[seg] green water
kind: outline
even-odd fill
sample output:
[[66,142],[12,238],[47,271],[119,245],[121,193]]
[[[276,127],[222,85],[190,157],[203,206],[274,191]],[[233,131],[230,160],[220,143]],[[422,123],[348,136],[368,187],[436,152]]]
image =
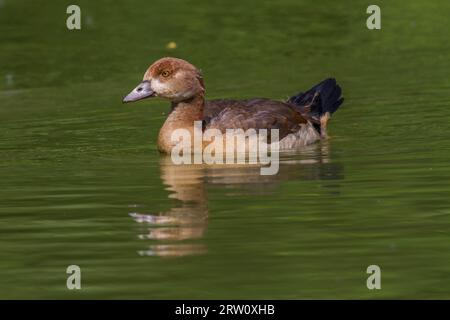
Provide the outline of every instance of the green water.
[[[382,30],[370,31],[365,27],[367,1],[185,1],[76,1],[82,9],[82,31],[66,30],[66,8],[72,1],[0,0],[0,298],[62,298],[66,299],[117,298],[155,299],[160,298],[281,298],[292,299],[315,298],[450,298],[450,127],[448,119],[450,112],[450,44],[448,40],[450,8],[448,1],[378,1],[382,14]],[[337,77],[347,99],[330,123],[330,140],[299,152],[282,155],[279,175],[262,177],[256,169],[229,167],[176,166],[156,152],[156,136],[168,110],[168,103],[157,99],[123,106],[120,99],[138,83],[149,63],[163,56],[175,56],[189,60],[203,70],[208,98],[269,97],[283,99],[329,76]],[[73,264],[82,267],[82,289],[70,291],[66,288],[66,267]],[[366,267],[379,264],[382,273],[381,290],[366,289]],[[166,49],[169,41],[176,41],[177,49]]]

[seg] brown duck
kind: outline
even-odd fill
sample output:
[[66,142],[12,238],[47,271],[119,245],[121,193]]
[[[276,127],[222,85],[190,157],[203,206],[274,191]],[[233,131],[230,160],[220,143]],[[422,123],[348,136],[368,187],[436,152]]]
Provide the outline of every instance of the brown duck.
[[195,121],[202,121],[203,130],[210,129],[217,129],[223,132],[227,129],[275,129],[279,129],[280,149],[291,149],[310,144],[327,137],[326,130],[329,117],[342,105],[341,89],[334,79],[330,78],[325,80],[303,93],[298,93],[284,102],[261,98],[245,100],[230,100],[226,99],[205,101],[205,88],[201,73],[195,66],[184,60],[176,58],[166,57],[154,62],[145,73],[142,82],[123,99],[124,103],[136,101],[152,97],[161,97],[171,101],[171,110],[159,133],[158,140],[158,149],[164,153],[170,153],[175,143],[171,139],[171,135],[174,130],[182,128],[193,131]]

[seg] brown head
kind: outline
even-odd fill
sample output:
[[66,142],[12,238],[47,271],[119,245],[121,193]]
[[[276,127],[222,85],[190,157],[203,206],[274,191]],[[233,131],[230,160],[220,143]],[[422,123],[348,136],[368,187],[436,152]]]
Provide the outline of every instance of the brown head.
[[123,99],[123,103],[136,101],[151,97],[158,97],[165,98],[174,102],[179,102],[187,100],[199,95],[203,96],[205,91],[201,74],[198,69],[187,61],[177,58],[165,57],[154,62],[147,70],[144,75],[142,82]]

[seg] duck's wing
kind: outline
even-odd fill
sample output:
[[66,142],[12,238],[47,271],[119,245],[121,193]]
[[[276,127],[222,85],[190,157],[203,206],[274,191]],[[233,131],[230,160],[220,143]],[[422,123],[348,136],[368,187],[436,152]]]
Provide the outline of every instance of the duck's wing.
[[251,128],[258,129],[279,129],[279,135],[280,139],[290,133],[298,130],[301,123],[311,122],[322,136],[326,136],[326,128],[329,117],[337,110],[344,100],[341,96],[342,90],[334,78],[329,78],[316,85],[306,92],[295,95],[285,102],[275,101],[267,99],[233,100],[211,100],[206,102],[204,110],[204,128],[215,128],[219,129],[223,132],[227,129],[235,129],[239,128],[246,130]]
[[209,100],[205,101],[204,112],[204,120],[208,123],[209,123],[211,119],[217,116],[220,112],[226,108],[234,105],[238,105],[238,103],[243,101],[228,99],[217,99],[213,100]]
[[269,129],[269,134],[271,129],[279,129],[279,140],[291,133],[296,132],[300,129],[300,124],[308,122],[307,120],[289,104],[277,101],[266,99],[251,99],[249,100],[212,100],[207,102],[204,109],[204,125],[205,129],[218,129],[222,132],[226,132],[226,129],[242,129],[245,131],[249,129]]

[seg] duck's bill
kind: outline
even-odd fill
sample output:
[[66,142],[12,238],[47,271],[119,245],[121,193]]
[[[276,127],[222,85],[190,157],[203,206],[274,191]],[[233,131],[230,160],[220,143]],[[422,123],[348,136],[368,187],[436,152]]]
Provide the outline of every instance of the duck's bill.
[[138,86],[131,91],[127,96],[123,98],[123,103],[133,102],[136,101],[152,97],[156,94],[155,93],[151,88],[151,86],[150,81],[144,80],[146,81],[141,82]]

